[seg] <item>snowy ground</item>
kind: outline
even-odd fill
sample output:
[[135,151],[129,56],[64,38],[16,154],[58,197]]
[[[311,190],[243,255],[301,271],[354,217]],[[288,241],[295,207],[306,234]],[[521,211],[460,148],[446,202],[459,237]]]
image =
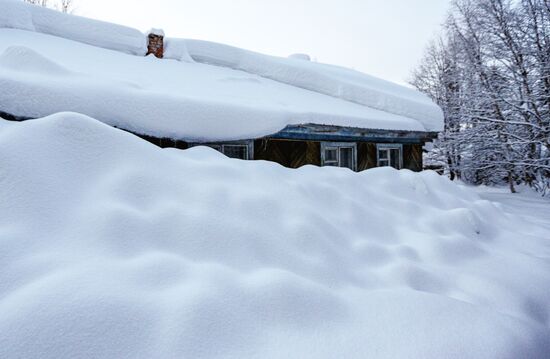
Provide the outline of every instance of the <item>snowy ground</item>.
[[500,190],[476,189],[456,185],[432,172],[418,174],[385,168],[356,174],[346,169],[306,167],[293,171],[268,162],[231,160],[208,148],[186,150],[162,149],[82,115],[63,114],[24,123],[0,123],[0,358],[470,358],[548,358],[550,344],[550,204],[530,194],[512,196]]
[[505,212],[514,217],[519,217],[532,224],[531,230],[536,231],[540,231],[541,236],[547,236],[550,240],[550,198],[543,198],[537,193],[525,187],[520,187],[517,194],[511,194],[507,188],[493,188],[482,186],[483,187],[472,188],[483,198],[498,203]]

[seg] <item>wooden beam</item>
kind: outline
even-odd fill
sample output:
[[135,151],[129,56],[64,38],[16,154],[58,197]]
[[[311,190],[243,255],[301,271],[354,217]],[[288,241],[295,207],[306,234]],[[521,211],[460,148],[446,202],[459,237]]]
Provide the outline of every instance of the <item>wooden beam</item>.
[[359,128],[325,125],[308,124],[304,125],[294,125],[288,126],[278,133],[265,137],[268,138],[293,140],[316,141],[347,141],[354,142],[358,141],[392,143],[422,143],[431,141],[437,137],[437,133],[433,132],[409,131],[383,130],[376,130]]

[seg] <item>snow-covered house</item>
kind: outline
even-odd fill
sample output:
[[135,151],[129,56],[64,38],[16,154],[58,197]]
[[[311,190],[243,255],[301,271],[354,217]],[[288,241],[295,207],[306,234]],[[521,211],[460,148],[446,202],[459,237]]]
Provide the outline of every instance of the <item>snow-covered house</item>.
[[127,27],[60,13],[14,0],[0,0],[0,116],[12,120],[32,119],[64,111],[79,112],[121,129],[134,133],[162,147],[186,148],[198,145],[208,145],[234,158],[271,160],[293,168],[308,164],[347,167],[357,171],[378,166],[388,166],[422,170],[422,146],[434,138],[443,126],[442,110],[429,99],[415,90],[344,68],[308,61],[308,56],[273,57],[206,41],[166,38],[161,30],[153,30],[146,34]]

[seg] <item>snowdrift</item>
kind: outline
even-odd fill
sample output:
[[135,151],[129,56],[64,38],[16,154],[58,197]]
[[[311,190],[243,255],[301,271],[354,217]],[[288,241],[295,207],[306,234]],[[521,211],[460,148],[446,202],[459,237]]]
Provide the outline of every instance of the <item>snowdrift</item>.
[[497,206],[431,172],[418,174],[390,169],[376,169],[357,174],[346,169],[306,167],[293,171],[268,162],[231,160],[208,148],[198,148],[186,151],[158,148],[131,135],[81,115],[66,113],[23,123],[0,122],[0,354],[1,358],[216,358],[505,358],[546,358],[550,348],[550,334],[548,329],[550,268],[547,260],[538,257],[547,240],[525,235],[530,232],[520,220],[507,217]]

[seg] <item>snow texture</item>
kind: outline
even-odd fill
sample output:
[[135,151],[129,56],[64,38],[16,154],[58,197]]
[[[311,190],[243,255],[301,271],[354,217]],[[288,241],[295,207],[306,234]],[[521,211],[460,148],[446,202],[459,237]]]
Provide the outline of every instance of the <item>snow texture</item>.
[[164,42],[165,46],[164,53],[164,59],[172,59],[186,63],[190,63],[194,62],[187,49],[186,40],[182,39],[170,38],[165,38]]
[[[521,214],[509,215],[507,207],[485,200],[469,188],[458,186],[432,172],[418,173],[383,168],[357,173],[344,169],[307,166],[294,171],[269,162],[232,160],[204,146],[184,151],[158,148],[134,136],[81,115],[66,113],[23,123],[0,122],[0,358],[403,358],[544,359],[550,351],[550,264],[548,202],[533,211],[526,198]],[[540,213],[538,223],[525,216]]]
[[146,40],[144,34],[137,30],[123,26],[68,14],[42,7],[23,3],[18,0],[0,0],[0,27],[14,28],[23,30],[36,31],[41,33],[53,35],[107,49],[114,50],[136,55],[144,56],[146,52]]
[[297,54],[293,54],[288,57],[291,59],[295,59],[307,61],[311,61],[311,57],[307,54],[303,54],[299,53]]
[[29,5],[26,4],[20,1],[12,0],[0,0],[0,26],[2,27],[18,29],[30,31],[35,31],[35,28],[33,24],[32,13],[29,9]]
[[155,28],[152,28],[145,34],[150,35],[154,35],[158,36],[165,37],[165,33],[164,30]]
[[190,55],[197,61],[236,69],[255,74],[284,83],[349,101],[394,114],[409,117],[422,123],[427,131],[441,131],[443,115],[441,109],[436,105],[425,95],[413,89],[402,86],[352,70],[336,66],[310,62],[294,59],[286,59],[257,53],[222,44],[197,40],[186,40]]

